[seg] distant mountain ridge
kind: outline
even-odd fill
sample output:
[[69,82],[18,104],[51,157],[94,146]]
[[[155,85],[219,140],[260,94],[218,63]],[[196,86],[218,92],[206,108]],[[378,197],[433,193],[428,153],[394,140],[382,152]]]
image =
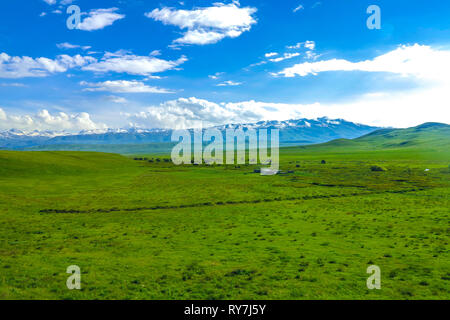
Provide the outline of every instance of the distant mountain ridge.
[[[39,131],[26,132],[18,130],[11,130],[0,133],[0,148],[5,149],[14,149],[18,150],[39,147],[39,149],[59,145],[63,146],[78,145],[111,145],[157,143],[167,143],[171,142],[172,129],[143,129],[133,128],[131,129],[109,129],[101,131],[85,131],[75,134],[71,134],[63,132]],[[222,131],[229,129],[280,129],[280,145],[303,145],[321,143],[340,138],[353,139],[372,132],[380,128],[351,122],[341,119],[331,119],[324,117],[316,119],[301,119],[281,121],[261,121],[256,123],[242,124],[230,124],[213,127]]]

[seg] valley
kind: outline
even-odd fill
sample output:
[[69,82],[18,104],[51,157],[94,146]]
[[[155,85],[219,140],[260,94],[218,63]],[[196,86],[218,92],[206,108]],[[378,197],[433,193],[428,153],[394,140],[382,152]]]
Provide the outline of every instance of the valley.
[[[320,145],[280,148],[280,170],[293,173],[283,175],[263,176],[253,173],[259,166],[249,165],[176,166],[166,162],[151,162],[117,154],[68,151],[24,152],[0,150],[0,298],[5,299],[328,299],[448,299],[450,290],[449,238],[450,176],[449,126],[429,124],[415,128],[378,132],[353,140],[338,140]],[[66,267],[77,264],[81,270],[81,290],[66,290]],[[381,268],[381,290],[368,290],[366,268],[375,264]],[[372,171],[372,166],[380,166],[384,171]],[[151,158],[151,153],[141,156]]]

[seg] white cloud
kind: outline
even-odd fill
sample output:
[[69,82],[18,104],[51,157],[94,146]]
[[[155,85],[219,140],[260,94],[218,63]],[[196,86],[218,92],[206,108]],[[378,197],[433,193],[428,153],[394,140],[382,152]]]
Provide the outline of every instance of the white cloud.
[[274,57],[272,56],[276,56],[279,54],[275,52],[269,52],[271,53],[266,53],[265,56],[267,58]]
[[401,46],[394,50],[370,60],[359,62],[352,62],[344,60],[327,60],[323,62],[303,63],[287,69],[280,74],[286,76],[316,74],[327,71],[352,71],[385,72],[412,79],[421,84],[420,88],[405,90],[373,92],[354,97],[350,100],[337,103],[290,104],[249,101],[234,103],[216,103],[195,98],[181,99],[166,102],[158,106],[151,107],[142,113],[131,115],[130,120],[138,126],[186,128],[200,126],[204,127],[230,123],[249,123],[264,120],[283,120],[299,118],[314,118],[326,116],[330,118],[341,118],[358,123],[362,123],[377,126],[408,127],[414,126],[427,122],[437,122],[450,123],[450,115],[448,103],[450,99],[450,51],[434,49],[427,46],[414,45],[410,46]]
[[35,77],[44,77],[51,74],[64,72],[71,68],[83,66],[89,63],[93,63],[97,60],[89,56],[85,56],[75,55],[77,56],[60,55],[54,60],[42,57],[38,58],[10,56],[5,53],[0,53],[0,78],[12,78]]
[[174,61],[169,61],[150,56],[138,56],[123,52],[116,53],[106,53],[102,60],[88,65],[82,69],[85,70],[103,73],[108,72],[126,73],[136,75],[144,75],[148,76],[152,74],[174,69],[178,66],[187,61],[187,57],[183,56]]
[[192,10],[179,10],[165,7],[161,9],[155,9],[151,12],[144,14],[149,18],[160,21],[166,25],[173,25],[187,30],[181,38],[175,40],[174,43],[179,44],[195,44],[202,45],[215,43],[227,37],[234,38],[239,37],[242,33],[250,30],[252,25],[256,23],[256,19],[252,16],[258,9],[250,7],[240,8],[239,3],[235,1],[229,4],[216,3],[211,7],[199,8]]
[[84,46],[76,45],[65,42],[66,43],[60,43],[56,45],[59,49],[73,49],[80,48],[84,50],[92,49],[91,48],[91,46]]
[[108,127],[104,124],[92,121],[88,113],[69,114],[61,112],[55,115],[50,114],[47,110],[44,109],[33,115],[13,115],[7,114],[4,110],[0,108],[0,130],[8,130],[12,128],[28,131],[32,131],[36,130],[43,131],[47,130],[60,131],[76,132],[84,130],[104,129]]
[[287,45],[287,49],[297,49],[301,48],[302,44],[303,43],[297,43],[296,45],[288,46]]
[[218,78],[224,74],[224,72],[217,72],[213,75],[212,75],[207,76],[211,79],[215,80],[220,79]]
[[382,93],[363,95],[358,98],[348,102],[323,104],[319,103],[307,104],[290,104],[250,101],[246,101],[234,103],[216,103],[193,97],[168,101],[156,106],[151,106],[138,113],[126,115],[131,125],[144,128],[168,128],[179,129],[201,127],[207,127],[232,123],[252,123],[267,120],[284,120],[304,118],[314,119],[320,117],[338,118],[359,123],[377,126],[410,127],[427,122],[437,122],[450,123],[450,113],[446,112],[450,98],[450,93],[444,88],[430,90],[426,89],[413,92],[405,92],[389,94]]
[[42,17],[46,16],[48,14],[46,12],[42,12],[39,16]]
[[[62,0],[58,3],[60,3],[60,5],[67,5],[70,4],[76,0]],[[57,0],[42,0],[45,2],[49,5],[55,5],[57,2]],[[62,6],[58,6],[60,7]]]
[[315,41],[312,41],[308,40],[304,42],[300,42],[294,45],[288,46],[285,48],[290,49],[300,49],[302,46],[310,50],[315,50],[316,45]]
[[92,10],[88,13],[88,17],[84,18],[82,22],[77,26],[77,29],[87,31],[99,30],[111,25],[116,21],[125,18],[125,15],[117,13],[118,8],[110,8],[108,9],[98,9]]
[[62,11],[58,9],[53,11],[52,12],[52,13],[57,14],[62,14]]
[[268,104],[252,101],[236,103],[216,103],[192,97],[190,98],[182,98],[165,102],[157,106],[148,107],[145,111],[139,113],[126,115],[133,126],[149,128],[170,128],[179,129],[197,127],[201,126],[206,127],[225,124],[234,123],[256,122],[262,120],[276,119],[280,118],[285,119],[298,118],[301,114],[292,108],[285,108],[286,105]]
[[26,87],[26,85],[22,83],[0,83],[0,86],[5,87]]
[[295,13],[300,10],[304,9],[304,7],[301,3],[300,5],[296,7],[293,11]]
[[86,91],[90,91],[94,92],[97,91],[105,91],[119,93],[173,93],[170,91],[162,88],[152,87],[147,85],[142,82],[134,80],[130,81],[122,80],[118,80],[114,81],[109,81],[93,83],[82,81],[80,85],[88,87],[83,90]]
[[219,86],[239,86],[243,84],[240,82],[236,82],[231,80],[227,80],[227,81],[222,82],[216,85]]
[[322,55],[317,54],[313,51],[309,50],[310,51],[306,51],[305,55],[308,60],[316,60]]
[[318,104],[313,108],[302,108],[304,116],[327,116],[337,118],[343,118],[350,121],[382,126],[406,127],[432,121],[450,123],[450,112],[448,112],[448,101],[450,101],[450,63],[450,50],[434,49],[429,46],[415,44],[408,46],[403,45],[391,51],[369,60],[354,62],[342,59],[335,59],[301,63],[285,69],[273,75],[288,77],[316,75],[322,72],[344,71],[349,72],[355,71],[385,73],[413,81],[420,86],[409,90],[385,91],[365,94],[345,103],[333,104]]
[[[60,55],[53,59],[43,57],[37,58],[25,57],[14,57],[4,53],[0,53],[0,78],[44,77],[52,74],[65,72],[70,68],[80,67],[84,70],[102,73],[110,72],[125,73],[136,75],[143,75],[152,78],[158,78],[151,73],[157,73],[177,69],[178,66],[187,61],[187,57],[183,56],[174,61],[169,61],[150,56],[139,56],[133,55],[125,51],[119,51],[115,53],[107,53],[99,60],[90,56],[85,56],[77,55],[73,56],[65,55]],[[90,48],[89,46],[80,46],[66,43],[56,45],[62,49],[68,49],[79,48],[86,50]]]
[[275,75],[281,75],[285,77],[316,75],[322,72],[339,71],[357,71],[394,73],[406,77],[414,77],[422,79],[436,80],[450,82],[450,64],[447,62],[450,61],[450,51],[435,50],[428,46],[424,46],[416,44],[411,46],[401,46],[394,50],[370,60],[356,62],[352,62],[342,59],[335,59],[301,63],[285,69]]
[[279,62],[296,57],[300,55],[300,53],[285,53],[282,57],[274,58],[272,59],[268,59],[272,62]]
[[123,104],[128,103],[128,100],[122,97],[114,96],[108,96],[107,99],[112,102],[120,104]]
[[311,41],[307,40],[304,44],[305,48],[307,48],[311,50],[315,50],[316,45],[314,41]]
[[192,44],[203,45],[216,43],[228,36],[224,33],[214,31],[196,30],[191,30],[186,32],[183,37],[175,40],[175,43],[184,44]]

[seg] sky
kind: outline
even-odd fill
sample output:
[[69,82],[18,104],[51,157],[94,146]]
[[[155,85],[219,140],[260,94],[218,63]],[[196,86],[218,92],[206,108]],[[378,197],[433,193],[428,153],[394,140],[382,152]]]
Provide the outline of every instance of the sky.
[[[266,120],[281,120],[324,117],[339,118],[369,125],[404,128],[430,122],[450,123],[450,2],[439,0],[243,0],[239,1],[175,0],[17,0],[0,2],[0,131],[14,129],[29,131],[44,130],[76,132],[83,130],[104,130],[110,128],[186,128],[234,123],[250,123]],[[73,17],[72,5],[80,9],[79,22]],[[374,4],[379,8],[379,16],[372,16],[378,12],[367,9]],[[369,28],[374,22],[379,22],[379,28]]]

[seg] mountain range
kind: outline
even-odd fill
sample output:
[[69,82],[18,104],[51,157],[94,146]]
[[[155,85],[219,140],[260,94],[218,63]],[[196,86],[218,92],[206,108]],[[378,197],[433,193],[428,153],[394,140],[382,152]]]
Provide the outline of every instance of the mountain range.
[[[132,128],[130,129],[109,129],[101,131],[84,131],[74,134],[65,132],[39,131],[26,132],[14,129],[0,133],[0,149],[23,150],[35,149],[40,150],[69,150],[73,149],[78,150],[83,146],[88,149],[94,145],[131,145],[171,143],[172,129],[144,129]],[[337,139],[353,139],[372,132],[380,128],[355,123],[339,119],[331,119],[324,117],[316,119],[301,119],[281,121],[263,121],[247,124],[230,124],[214,127],[222,131],[229,129],[280,129],[280,145],[304,145],[321,143]]]

